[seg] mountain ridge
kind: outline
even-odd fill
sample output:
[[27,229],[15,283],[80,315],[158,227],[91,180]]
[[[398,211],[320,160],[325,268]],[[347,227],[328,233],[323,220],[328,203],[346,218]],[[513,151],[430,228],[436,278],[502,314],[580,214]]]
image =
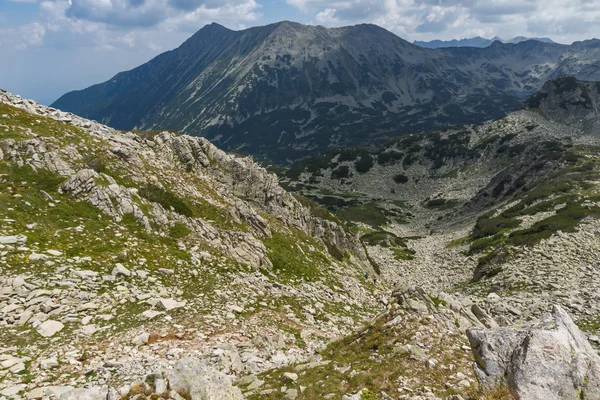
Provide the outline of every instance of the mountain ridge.
[[480,36],[459,39],[443,40],[436,39],[429,41],[413,41],[413,44],[426,48],[437,48],[460,47],[478,47],[482,48],[490,46],[493,42],[498,41],[504,43],[517,43],[530,40],[538,41],[548,43],[557,43],[548,38],[529,37],[519,36],[506,40],[496,36],[490,39],[487,39]]
[[375,25],[367,24],[338,28],[328,28],[284,22],[234,32],[217,24],[204,27],[176,49],[162,54],[138,68],[118,74],[107,82],[63,96],[52,105],[121,129],[144,128],[159,128],[180,130],[192,135],[203,135],[228,150],[251,154],[258,158],[283,163],[333,147],[380,142],[386,138],[431,128],[481,122],[515,109],[549,77],[565,73],[600,79],[600,41],[588,41],[565,45],[530,41],[513,44],[495,43],[485,49],[469,48],[423,49]]

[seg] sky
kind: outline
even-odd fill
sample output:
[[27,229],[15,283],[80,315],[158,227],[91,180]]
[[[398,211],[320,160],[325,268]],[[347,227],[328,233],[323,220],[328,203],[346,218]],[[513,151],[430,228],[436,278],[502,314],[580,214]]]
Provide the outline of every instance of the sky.
[[231,29],[241,29],[286,20],[331,27],[373,22],[408,40],[457,39],[476,36],[510,38],[516,36],[549,37],[561,44],[600,36],[600,0],[0,0],[0,88],[48,105],[67,91],[80,89],[108,80],[118,72],[134,68],[161,53],[174,48],[206,24],[217,22]]

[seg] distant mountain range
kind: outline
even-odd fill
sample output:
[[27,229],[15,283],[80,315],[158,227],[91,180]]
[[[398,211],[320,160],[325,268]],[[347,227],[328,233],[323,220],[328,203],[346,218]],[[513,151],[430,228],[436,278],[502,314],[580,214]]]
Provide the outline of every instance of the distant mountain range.
[[235,32],[215,23],[204,27],[176,49],[163,53],[140,67],[118,74],[106,82],[66,94],[56,101],[53,106],[122,129],[175,129],[206,137],[224,149],[284,163],[334,147],[374,146],[393,137],[416,131],[484,121],[520,107],[525,99],[542,86],[548,78],[567,73],[584,80],[600,80],[600,40],[591,40],[565,45],[531,40],[514,44],[495,42],[484,48],[463,47],[439,49],[426,49],[406,41],[379,26],[367,24],[331,29],[288,22],[282,22]]
[[522,36],[518,36],[508,40],[504,40],[497,36],[490,39],[488,39],[477,36],[478,37],[460,39],[446,40],[418,41],[414,41],[413,43],[421,47],[428,48],[437,48],[460,47],[475,47],[482,48],[490,46],[495,41],[509,44],[510,43],[514,44],[530,40],[540,41],[546,43],[556,43],[548,38],[530,38]]

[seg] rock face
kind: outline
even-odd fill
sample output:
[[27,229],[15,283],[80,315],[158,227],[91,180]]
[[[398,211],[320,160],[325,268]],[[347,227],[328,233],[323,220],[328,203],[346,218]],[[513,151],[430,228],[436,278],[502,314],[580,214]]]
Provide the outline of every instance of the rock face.
[[183,397],[193,400],[240,400],[245,399],[239,389],[233,386],[230,378],[214,369],[204,364],[200,360],[193,358],[186,358],[177,362],[174,366],[168,377],[169,381],[169,387],[180,395],[187,395]]
[[551,321],[544,321],[542,326],[525,329],[489,329],[474,328],[467,331],[476,361],[476,373],[481,384],[488,389],[505,383],[513,396],[517,399],[593,399],[600,398],[600,359],[585,337],[562,308],[556,305]]
[[[280,163],[332,147],[350,147],[373,144],[378,134],[389,136],[440,126],[483,121],[520,107],[523,99],[532,94],[550,77],[558,73],[585,74],[586,79],[599,78],[600,40],[574,43],[570,46],[532,41],[515,44],[494,43],[486,48],[422,49],[377,26],[368,24],[330,29],[287,22],[282,22],[235,32],[215,24],[204,27],[179,47],[131,71],[120,73],[107,82],[64,95],[52,105],[121,129],[170,127],[193,134],[200,133],[226,150],[242,149],[250,154],[265,156]],[[339,129],[341,120],[345,129]]]

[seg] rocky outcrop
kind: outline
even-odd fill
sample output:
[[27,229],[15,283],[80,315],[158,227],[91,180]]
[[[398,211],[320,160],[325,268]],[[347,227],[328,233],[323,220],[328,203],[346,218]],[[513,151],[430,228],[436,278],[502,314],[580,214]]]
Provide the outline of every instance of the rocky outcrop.
[[[16,141],[12,139],[0,141],[0,153],[4,153],[0,159],[5,158],[14,163],[20,166],[29,165],[34,168],[41,168],[55,171],[62,176],[69,176],[74,173],[74,169],[65,159],[77,160],[82,157],[73,149],[63,149],[49,148],[47,144],[41,139],[35,139],[20,141]],[[0,102],[2,98],[0,95]]]
[[51,396],[60,400],[119,400],[123,398],[149,399],[160,398],[198,400],[240,400],[244,398],[238,388],[232,385],[232,379],[226,375],[200,361],[196,358],[185,358],[176,362],[173,367],[168,373],[156,372],[147,375],[143,381],[137,382],[130,386],[124,386],[118,392],[115,388],[99,387],[83,388],[61,387],[45,387],[28,393],[27,399],[47,399]]
[[163,132],[155,138],[156,146],[155,150],[163,157],[179,162],[184,169],[201,173],[208,169],[220,182],[226,185],[237,195],[258,205],[265,211],[279,218],[287,225],[298,229],[307,234],[315,236],[327,243],[336,247],[342,252],[354,255],[364,267],[370,269],[366,253],[357,236],[346,231],[337,223],[313,216],[310,211],[279,185],[277,176],[254,163],[251,158],[235,156],[219,149],[204,138],[177,135],[169,132]]
[[540,90],[531,96],[526,103],[526,107],[538,109],[544,112],[549,118],[571,125],[578,125],[585,131],[589,133],[599,132],[600,126],[600,82],[587,82],[578,80],[572,76],[562,76],[547,81]]
[[[242,158],[222,151],[203,138],[183,136],[170,132],[164,132],[148,139],[129,132],[120,132],[69,113],[65,113],[0,91],[0,101],[25,110],[36,115],[49,117],[62,123],[80,128],[96,138],[100,138],[105,148],[110,154],[103,157],[131,173],[139,185],[158,182],[158,178],[144,174],[149,165],[160,171],[171,171],[171,177],[176,177],[178,171],[194,172],[204,180],[210,182],[214,181],[223,186],[217,189],[222,199],[207,198],[205,194],[181,181],[173,189],[202,198],[222,209],[238,222],[243,221],[253,228],[253,232],[231,232],[200,219],[185,218],[155,203],[150,203],[137,194],[137,188],[118,184],[110,174],[86,167],[85,158],[76,146],[57,143],[57,139],[38,137],[21,141],[10,139],[0,142],[2,157],[20,166],[26,165],[50,170],[69,178],[61,189],[76,198],[86,200],[119,222],[125,214],[132,214],[148,231],[153,226],[169,226],[175,220],[188,225],[189,229],[210,240],[210,245],[225,253],[234,261],[257,267],[271,268],[271,263],[260,237],[271,236],[271,226],[259,213],[265,212],[276,217],[287,227],[297,229],[320,240],[325,247],[333,246],[343,253],[350,254],[361,268],[372,271],[366,253],[357,236],[346,231],[337,223],[313,216],[311,212],[280,186],[276,176],[255,164],[250,158]],[[99,160],[99,148],[87,155],[92,159]],[[149,212],[142,211],[142,203]],[[134,174],[137,169],[141,175]]]
[[73,197],[78,197],[84,199],[100,209],[104,213],[119,220],[126,214],[133,214],[136,219],[148,229],[150,229],[149,219],[133,199],[131,194],[136,192],[120,186],[115,181],[111,176],[104,174],[100,174],[90,169],[81,169],[69,178],[69,180],[60,187],[64,192],[71,193]]
[[[0,188],[3,194],[0,219],[6,222],[0,228],[0,398],[82,399],[149,398],[188,398],[188,390],[203,398],[222,393],[240,398],[225,376],[257,375],[272,368],[303,361],[326,342],[351,332],[381,310],[384,285],[373,286],[362,280],[360,241],[336,223],[319,219],[280,186],[276,177],[247,159],[224,153],[205,140],[164,132],[122,132],[0,91]],[[170,372],[178,360],[194,356],[211,367],[184,366],[191,375],[203,374],[204,382],[188,384]],[[327,254],[329,243],[351,254],[338,261]],[[139,379],[160,370],[160,377]],[[22,383],[24,373],[31,374],[29,383]],[[170,378],[181,394],[169,388]]]
[[556,305],[552,318],[530,328],[511,329],[513,328],[491,329],[473,328],[467,331],[476,361],[476,373],[482,386],[489,389],[505,384],[517,400],[542,399],[593,399],[600,398],[600,359],[583,334],[577,327],[567,313],[560,307]]

